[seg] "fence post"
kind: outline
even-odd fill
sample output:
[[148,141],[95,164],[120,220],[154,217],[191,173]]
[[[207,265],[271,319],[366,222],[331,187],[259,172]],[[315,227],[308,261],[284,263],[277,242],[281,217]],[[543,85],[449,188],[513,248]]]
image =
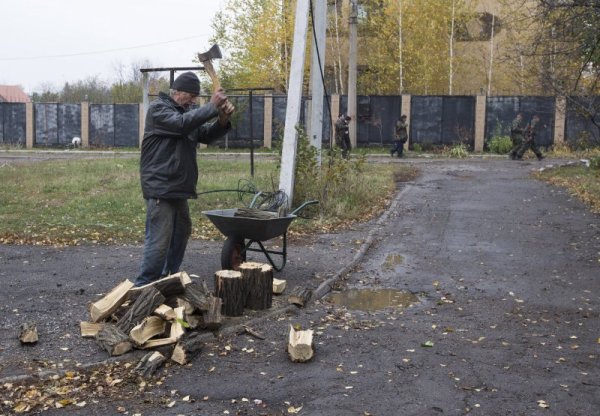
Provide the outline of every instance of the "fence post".
[[27,149],[33,149],[34,139],[34,102],[26,102],[26,142],[25,144]]
[[487,96],[481,95],[476,95],[475,123],[474,152],[483,152],[484,144],[485,129],[486,111],[486,100]]
[[554,134],[553,143],[556,144],[563,144],[565,140],[566,101],[566,98],[561,96],[557,96],[555,100]]
[[144,103],[140,103],[139,106],[139,139],[138,137],[139,145],[140,150],[141,148],[143,139],[145,122],[145,108]]
[[89,102],[85,101],[81,103],[81,142],[82,148],[89,148]]
[[[401,114],[399,115],[405,115],[407,116],[407,120],[412,124],[410,120],[411,120],[411,95],[409,94],[405,94],[401,95]],[[409,134],[408,140],[406,142],[403,146],[404,146],[404,150],[408,150],[411,139],[411,135]],[[410,124],[409,126],[409,131],[410,129]]]
[[264,109],[263,132],[263,146],[266,148],[271,149],[272,145],[272,131],[273,109],[273,96],[271,91],[265,92],[264,103]]

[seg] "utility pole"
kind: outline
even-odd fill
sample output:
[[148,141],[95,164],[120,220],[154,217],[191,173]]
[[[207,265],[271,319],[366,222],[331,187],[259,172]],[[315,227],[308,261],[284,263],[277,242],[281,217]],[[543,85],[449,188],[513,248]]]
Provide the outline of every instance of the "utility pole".
[[296,7],[294,36],[288,89],[286,113],[283,142],[282,156],[279,188],[285,192],[288,198],[287,207],[290,208],[293,200],[294,173],[295,171],[297,142],[297,133],[296,128],[299,121],[300,114],[303,82],[303,68],[305,57],[305,51],[309,9],[309,0],[298,0]]
[[314,31],[312,46],[311,75],[311,81],[312,91],[310,127],[309,135],[311,145],[317,149],[317,162],[320,167],[321,161],[322,138],[323,124],[323,107],[324,87],[323,80],[326,46],[325,48],[326,25],[326,0],[317,0],[312,11],[312,16]]
[[356,148],[357,142],[357,5],[356,0],[350,0],[349,31],[349,43],[348,88],[348,114],[351,118],[349,125],[349,131],[351,144],[353,148]]

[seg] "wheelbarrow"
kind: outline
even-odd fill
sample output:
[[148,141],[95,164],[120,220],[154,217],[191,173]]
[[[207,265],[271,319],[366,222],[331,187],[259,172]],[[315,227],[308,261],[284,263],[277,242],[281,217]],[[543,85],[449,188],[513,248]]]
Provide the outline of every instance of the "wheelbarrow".
[[[305,207],[319,203],[313,200],[305,202],[286,216],[269,218],[252,218],[240,216],[235,216],[237,209],[229,209],[211,210],[202,212],[226,238],[221,251],[221,268],[227,270],[238,270],[241,263],[245,262],[247,252],[262,252],[276,271],[281,271],[285,267],[287,256],[287,230],[291,223]],[[284,237],[281,250],[265,247],[263,242],[280,236]],[[280,257],[279,261],[275,261],[275,257]]]

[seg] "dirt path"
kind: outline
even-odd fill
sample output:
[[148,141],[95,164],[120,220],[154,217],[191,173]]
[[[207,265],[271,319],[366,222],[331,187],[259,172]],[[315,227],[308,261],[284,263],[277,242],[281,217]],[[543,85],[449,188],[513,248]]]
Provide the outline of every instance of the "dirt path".
[[[280,277],[315,289],[355,258],[369,237],[374,241],[354,271],[336,284],[343,289],[401,289],[417,295],[420,300],[411,307],[368,310],[371,303],[352,310],[331,303],[327,298],[292,313],[252,321],[253,328],[267,337],[262,341],[246,335],[228,335],[208,341],[201,355],[188,367],[171,366],[145,386],[123,383],[111,394],[90,395],[84,408],[70,407],[70,414],[214,415],[219,414],[268,415],[288,414],[315,415],[592,415],[600,408],[599,387],[600,219],[565,192],[528,178],[536,163],[518,163],[506,160],[417,161],[424,174],[414,183],[403,186],[383,221],[340,234],[319,236],[313,241],[290,247],[289,263]],[[16,375],[36,371],[43,367],[53,370],[104,360],[105,354],[92,342],[78,337],[77,323],[86,317],[85,304],[123,279],[135,274],[141,253],[140,247],[92,247],[58,250],[45,248],[1,246],[0,251],[0,313],[0,376],[4,381]],[[307,364],[290,364],[285,352],[286,334],[291,323],[315,330],[316,358]],[[195,242],[187,256],[184,268],[203,277],[216,270],[220,243]],[[40,322],[42,340],[36,347],[23,349],[14,338],[16,325],[27,318]],[[62,414],[62,409],[45,412]]]

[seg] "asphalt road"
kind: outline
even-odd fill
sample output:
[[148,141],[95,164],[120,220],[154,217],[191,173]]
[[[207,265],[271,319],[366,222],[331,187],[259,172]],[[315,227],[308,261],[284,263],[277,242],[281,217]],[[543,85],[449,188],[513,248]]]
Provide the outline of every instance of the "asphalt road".
[[[23,385],[36,386],[34,375],[57,374],[56,379],[74,378],[67,370],[95,372],[85,383],[95,387],[84,397],[71,389],[68,414],[215,415],[225,414],[258,415],[596,415],[600,408],[600,322],[600,218],[566,192],[530,178],[531,170],[549,163],[478,159],[401,161],[418,164],[423,174],[411,184],[399,184],[397,196],[386,213],[377,221],[343,232],[290,243],[287,267],[277,277],[287,279],[290,286],[300,285],[326,292],[330,285],[354,302],[350,308],[332,302],[327,296],[302,309],[283,308],[286,299],[278,298],[274,308],[282,314],[259,312],[229,322],[229,329],[216,338],[207,337],[203,351],[188,367],[169,364],[146,382],[129,378],[115,383],[115,374],[140,357],[139,351],[122,357],[120,364],[104,364],[107,355],[92,341],[78,337],[78,322],[87,318],[86,305],[122,280],[134,276],[141,257],[141,247],[81,247],[64,249],[0,246],[0,407]],[[218,264],[220,243],[192,242],[183,268],[210,282]],[[289,362],[285,349],[290,323],[314,330],[315,358],[303,364]],[[391,301],[387,288],[414,294],[418,300],[410,306],[370,310],[376,302],[358,304],[355,289],[378,294],[377,302]],[[35,320],[40,332],[40,343],[24,349],[15,338],[19,323]],[[266,337],[262,340],[234,330],[244,322]],[[47,414],[63,414],[66,410],[48,406]],[[12,407],[5,405],[0,410],[9,415]],[[350,264],[353,271],[340,274]]]

